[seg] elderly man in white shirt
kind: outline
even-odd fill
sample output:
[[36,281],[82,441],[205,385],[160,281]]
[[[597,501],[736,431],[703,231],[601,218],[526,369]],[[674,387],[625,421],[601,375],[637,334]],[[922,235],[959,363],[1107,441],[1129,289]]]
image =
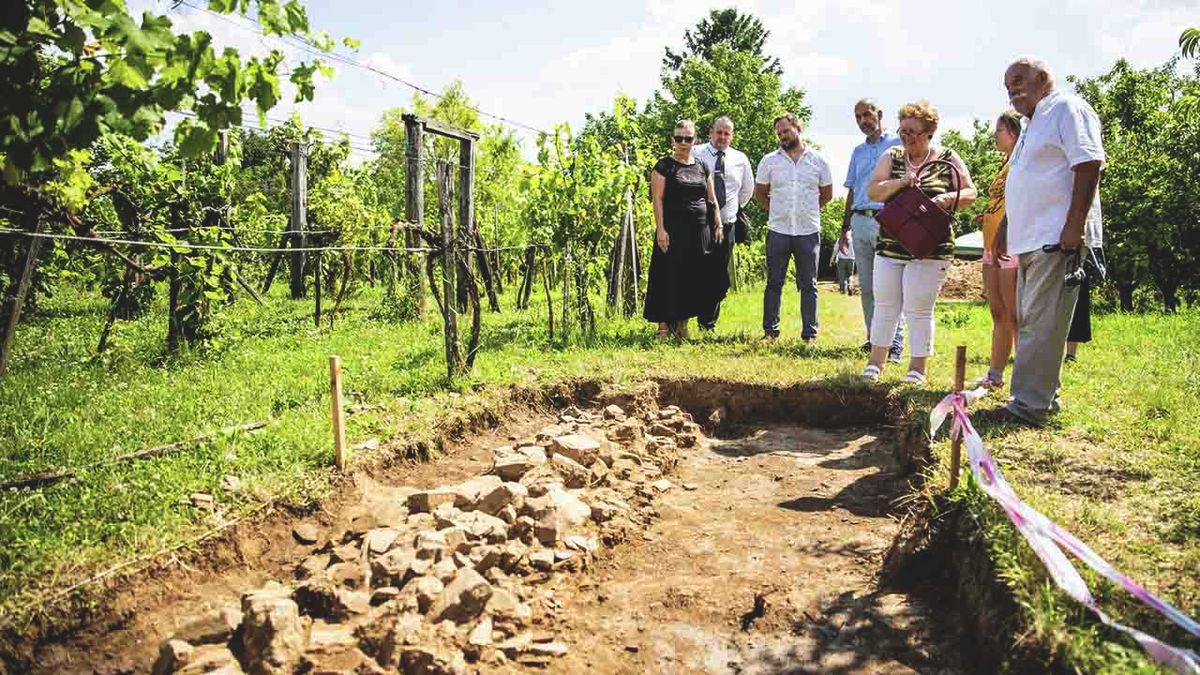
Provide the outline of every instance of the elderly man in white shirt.
[[1099,118],[1082,98],[1056,90],[1050,69],[1040,59],[1022,58],[1011,64],[1003,77],[1013,107],[1029,120],[1011,159],[1005,194],[1007,217],[1007,254],[1018,256],[1018,336],[1011,382],[1011,401],[990,415],[1040,427],[1060,406],[1058,394],[1067,333],[1079,289],[1064,282],[1068,268],[1083,246],[1100,246],[1099,218],[1089,218],[1097,195],[1100,171],[1105,160]]
[[795,114],[787,113],[775,118],[775,133],[782,147],[762,158],[758,166],[755,199],[769,214],[766,244],[767,279],[763,305],[763,330],[767,338],[778,338],[781,296],[790,260],[795,257],[797,287],[801,294],[802,340],[806,343],[814,342],[818,331],[816,277],[819,257],[821,208],[832,199],[832,179],[830,167],[824,158],[806,145],[801,138],[802,124]]
[[706,298],[696,319],[702,330],[714,329],[719,316],[721,302],[725,297],[730,285],[729,264],[734,243],[733,231],[740,207],[751,200],[754,190],[754,178],[749,159],[743,152],[731,147],[734,133],[734,123],[728,116],[721,116],[714,121],[710,129],[710,142],[694,147],[693,156],[707,166],[713,174],[714,185],[723,225],[723,241],[713,243],[713,248],[704,257],[703,264],[709,284],[705,291]]

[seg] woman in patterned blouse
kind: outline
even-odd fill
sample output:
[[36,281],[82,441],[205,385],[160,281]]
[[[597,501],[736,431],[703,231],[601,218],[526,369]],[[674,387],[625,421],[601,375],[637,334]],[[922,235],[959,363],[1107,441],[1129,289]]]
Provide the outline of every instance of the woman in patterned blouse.
[[[871,355],[862,375],[867,380],[877,380],[882,372],[890,344],[902,311],[909,325],[910,370],[902,381],[918,385],[925,384],[927,359],[934,351],[934,322],[933,311],[937,296],[953,257],[953,232],[926,258],[916,259],[900,243],[881,229],[876,247],[874,284],[875,308],[871,328]],[[953,208],[956,198],[958,208],[967,208],[975,201],[977,193],[965,164],[954,151],[937,146],[932,142],[939,120],[937,110],[925,100],[903,105],[899,111],[899,133],[902,145],[891,148],[881,156],[876,166],[868,191],[871,200],[887,202],[906,187],[918,187],[939,206],[948,212]],[[924,164],[941,159],[955,166],[962,183],[956,181],[954,172],[945,164],[938,164],[923,172]]]

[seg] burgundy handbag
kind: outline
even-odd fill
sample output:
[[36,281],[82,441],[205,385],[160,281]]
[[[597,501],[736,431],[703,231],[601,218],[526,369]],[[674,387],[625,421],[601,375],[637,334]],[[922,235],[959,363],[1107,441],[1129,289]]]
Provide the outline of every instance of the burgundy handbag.
[[926,258],[934,252],[939,245],[950,239],[954,214],[957,210],[962,181],[957,168],[948,160],[934,160],[923,165],[917,173],[918,185],[922,172],[932,165],[944,164],[950,167],[955,177],[955,202],[949,213],[941,208],[918,187],[906,187],[894,195],[877,215],[876,219],[889,236],[896,240],[916,259]]

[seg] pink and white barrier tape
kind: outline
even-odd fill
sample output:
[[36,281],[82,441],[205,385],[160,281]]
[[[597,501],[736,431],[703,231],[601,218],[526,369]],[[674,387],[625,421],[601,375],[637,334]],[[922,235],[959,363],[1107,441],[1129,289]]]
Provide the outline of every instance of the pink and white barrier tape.
[[1133,628],[1115,622],[1098,607],[1084,580],[1064,552],[1069,552],[1097,572],[1125,589],[1139,600],[1157,611],[1194,636],[1200,638],[1200,623],[1165,601],[1151,593],[1141,585],[1118,571],[1085,544],[1020,499],[1004,478],[970,421],[965,408],[968,404],[982,397],[987,392],[980,390],[953,393],[945,397],[930,413],[931,435],[935,434],[948,416],[953,415],[951,437],[961,437],[967,449],[970,469],[980,487],[1000,504],[1016,528],[1026,539],[1060,589],[1085,606],[1105,624],[1125,633],[1134,638],[1152,658],[1179,673],[1190,675],[1200,675],[1200,657],[1192,650],[1171,646]]

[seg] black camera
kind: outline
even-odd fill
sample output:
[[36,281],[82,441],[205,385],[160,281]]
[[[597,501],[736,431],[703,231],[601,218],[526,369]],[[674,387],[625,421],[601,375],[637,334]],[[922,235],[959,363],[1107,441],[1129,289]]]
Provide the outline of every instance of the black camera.
[[1065,285],[1069,287],[1079,286],[1086,280],[1090,285],[1095,286],[1101,284],[1106,277],[1106,270],[1102,249],[1083,246],[1072,258],[1065,276]]

